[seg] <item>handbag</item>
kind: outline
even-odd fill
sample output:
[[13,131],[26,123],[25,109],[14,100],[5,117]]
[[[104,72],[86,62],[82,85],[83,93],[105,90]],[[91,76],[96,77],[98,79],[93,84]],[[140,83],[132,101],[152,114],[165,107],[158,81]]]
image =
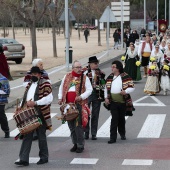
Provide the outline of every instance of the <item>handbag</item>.
[[111,105],[112,104],[109,104],[107,105],[104,101],[103,105],[109,112]]

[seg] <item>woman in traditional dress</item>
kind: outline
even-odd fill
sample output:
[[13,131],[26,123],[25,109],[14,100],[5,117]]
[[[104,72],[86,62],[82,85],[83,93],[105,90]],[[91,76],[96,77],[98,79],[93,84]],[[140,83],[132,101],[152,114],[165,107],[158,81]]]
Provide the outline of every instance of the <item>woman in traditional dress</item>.
[[169,62],[168,60],[164,60],[163,65],[160,71],[160,78],[161,84],[160,82],[161,89],[162,89],[164,93],[162,94],[167,95],[167,91],[170,90],[170,67],[168,66]]
[[[164,55],[162,51],[161,51],[159,46],[160,45],[156,44],[154,49],[153,49],[151,53],[151,57],[154,57],[156,62],[157,62],[158,68],[160,69],[164,60]],[[151,66],[151,63],[150,64]]]
[[167,44],[168,48],[165,50],[164,54],[164,58],[168,60],[169,62],[170,60],[170,40]]
[[144,92],[145,93],[146,93],[150,95],[154,95],[160,91],[158,78],[159,76],[159,70],[157,64],[157,62],[155,61],[153,61],[149,68],[148,73],[148,77],[145,85]]
[[137,50],[135,50],[135,47],[133,43],[130,43],[130,45],[125,55],[126,59],[125,57],[125,66],[124,70],[134,81],[138,81],[142,79],[141,78],[140,68],[137,68],[136,63],[136,61],[140,60],[139,59]]

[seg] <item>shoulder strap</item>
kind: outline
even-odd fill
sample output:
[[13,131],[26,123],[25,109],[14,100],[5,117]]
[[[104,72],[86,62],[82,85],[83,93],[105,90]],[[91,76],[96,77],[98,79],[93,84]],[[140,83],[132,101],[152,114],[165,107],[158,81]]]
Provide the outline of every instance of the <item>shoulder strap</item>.
[[79,95],[81,95],[82,86],[83,80],[83,78],[84,74],[82,72],[80,83]]

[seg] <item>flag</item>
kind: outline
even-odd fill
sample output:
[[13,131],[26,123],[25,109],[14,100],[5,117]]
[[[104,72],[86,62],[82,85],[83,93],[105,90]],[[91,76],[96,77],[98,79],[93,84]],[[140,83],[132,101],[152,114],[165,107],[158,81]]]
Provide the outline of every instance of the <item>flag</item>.
[[158,29],[159,27],[159,32],[165,32],[167,28],[167,20],[158,20],[158,27],[159,25]]

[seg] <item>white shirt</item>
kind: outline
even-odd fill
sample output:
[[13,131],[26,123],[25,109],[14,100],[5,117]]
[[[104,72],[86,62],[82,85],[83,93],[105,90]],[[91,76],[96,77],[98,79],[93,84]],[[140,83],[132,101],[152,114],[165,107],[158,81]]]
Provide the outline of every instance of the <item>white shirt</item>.
[[[116,94],[121,92],[122,90],[122,80],[120,74],[118,77],[116,76],[113,77],[113,80],[111,86],[111,93],[112,93]],[[136,88],[132,88],[130,87],[125,90],[126,93],[130,93],[134,91],[135,89]],[[104,94],[105,98],[109,97],[107,95],[107,89],[105,85],[105,89]]]
[[[80,95],[82,99],[83,100],[87,98],[91,95],[93,89],[91,85],[91,83],[88,77],[86,76],[85,88],[85,92]],[[63,87],[66,75],[65,75],[63,79],[62,80],[61,84],[59,88],[58,98],[59,100],[62,99],[63,91]],[[71,86],[73,87],[70,87],[68,91],[72,91],[75,92],[76,91],[75,86]],[[75,77],[75,81],[77,78],[78,77]]]
[[[144,50],[144,52],[151,52],[150,43],[146,43]],[[138,56],[141,56],[142,46],[143,43],[142,42],[139,46],[138,51]],[[154,49],[154,45],[152,43],[152,49]]]
[[[47,105],[51,104],[53,100],[53,96],[51,92],[50,94],[36,101],[37,103],[37,105]],[[32,83],[28,91],[26,101],[30,101],[28,100],[34,101],[34,96],[37,85],[37,82],[33,83]]]

